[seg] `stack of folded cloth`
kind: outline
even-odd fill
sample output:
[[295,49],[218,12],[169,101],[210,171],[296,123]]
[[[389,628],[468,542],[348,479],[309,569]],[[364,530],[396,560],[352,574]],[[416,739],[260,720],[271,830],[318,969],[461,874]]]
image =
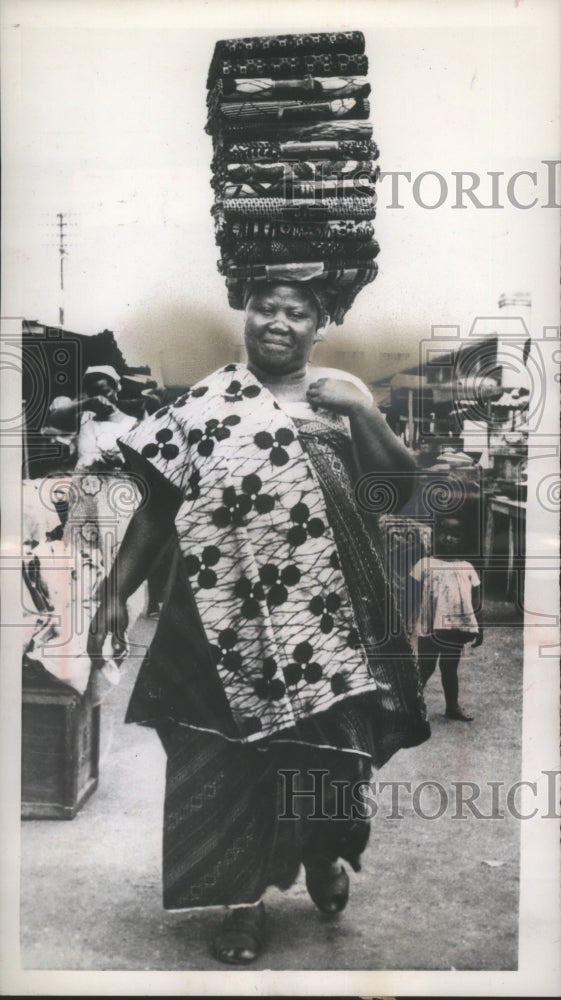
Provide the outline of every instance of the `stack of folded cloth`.
[[324,281],[331,319],[339,324],[361,288],[376,278],[378,245],[374,237],[375,185],[379,171],[375,163],[379,155],[368,120],[370,86],[365,77],[368,67],[363,33],[355,31],[233,39],[217,41],[208,76],[208,117],[206,129],[213,139],[212,182],[216,198],[213,210],[216,241],[221,250],[220,271],[225,276],[230,306],[242,309],[246,284],[263,281]]

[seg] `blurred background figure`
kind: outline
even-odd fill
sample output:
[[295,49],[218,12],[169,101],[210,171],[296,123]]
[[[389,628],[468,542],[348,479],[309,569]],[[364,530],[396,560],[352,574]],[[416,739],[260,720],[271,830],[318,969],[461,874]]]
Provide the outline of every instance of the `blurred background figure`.
[[76,469],[87,469],[98,471],[123,467],[123,459],[116,440],[134,426],[142,411],[137,416],[124,412],[119,402],[120,380],[116,370],[110,365],[96,365],[86,369],[82,382],[83,395],[75,400],[60,396],[52,402],[48,415],[49,423],[64,430],[79,418],[79,428],[76,441]]

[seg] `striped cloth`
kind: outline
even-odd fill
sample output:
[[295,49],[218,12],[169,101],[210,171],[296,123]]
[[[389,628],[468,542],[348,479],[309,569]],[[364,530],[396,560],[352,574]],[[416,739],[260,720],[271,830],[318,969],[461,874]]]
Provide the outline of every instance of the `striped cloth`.
[[[263,752],[254,747],[227,742],[223,737],[178,726],[161,728],[160,737],[167,753],[163,841],[163,906],[168,909],[256,903],[270,885],[286,890],[295,882],[302,861],[320,856],[345,859],[357,870],[369,833],[369,820],[359,818],[318,823],[303,819],[282,819],[287,778],[281,773],[291,768],[302,773],[295,787],[306,791],[314,788],[310,769],[326,770],[324,806],[327,815],[335,815],[338,804],[334,799],[337,779],[352,788],[369,777],[370,760],[357,754],[299,746],[278,746]],[[355,720],[349,712],[349,736],[358,745],[367,745],[362,718]],[[307,811],[311,815],[315,800],[309,796]]]

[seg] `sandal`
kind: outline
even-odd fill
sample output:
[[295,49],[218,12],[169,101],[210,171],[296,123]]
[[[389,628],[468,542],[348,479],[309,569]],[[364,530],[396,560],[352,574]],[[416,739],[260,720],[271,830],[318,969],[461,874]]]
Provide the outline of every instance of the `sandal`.
[[306,874],[306,886],[311,899],[320,911],[327,914],[334,914],[343,911],[348,902],[350,885],[348,876],[344,867],[330,861],[322,861],[305,866]]
[[232,964],[247,964],[253,961],[260,955],[263,946],[265,931],[265,909],[262,900],[258,905],[237,907],[228,911],[219,930],[214,937],[213,946],[215,957],[222,962]]

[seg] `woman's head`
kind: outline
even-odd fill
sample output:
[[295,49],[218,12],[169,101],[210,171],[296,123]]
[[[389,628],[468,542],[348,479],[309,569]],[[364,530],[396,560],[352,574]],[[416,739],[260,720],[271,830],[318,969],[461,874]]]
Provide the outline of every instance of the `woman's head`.
[[305,366],[308,361],[314,343],[319,339],[318,330],[326,322],[326,310],[319,293],[311,285],[300,283],[264,283],[248,287],[244,301],[246,311],[245,330],[245,340],[250,366],[272,374],[290,374]]
[[120,387],[120,381],[117,373],[113,367],[108,365],[101,365],[99,366],[92,366],[87,369],[83,377],[82,384],[83,390],[88,397],[102,396],[116,403],[118,391]]

